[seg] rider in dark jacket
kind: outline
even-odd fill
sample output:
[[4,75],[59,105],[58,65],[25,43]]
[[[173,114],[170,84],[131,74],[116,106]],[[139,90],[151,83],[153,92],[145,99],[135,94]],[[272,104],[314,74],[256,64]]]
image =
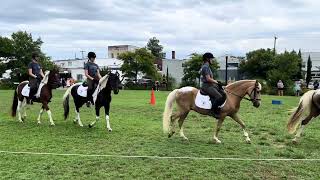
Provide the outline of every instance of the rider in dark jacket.
[[28,67],[29,83],[30,89],[29,98],[32,100],[36,99],[35,98],[35,94],[36,94],[41,81],[44,76],[42,69],[39,63],[38,64],[39,56],[37,53],[33,53],[32,56],[32,60],[29,64]]
[[217,118],[219,117],[220,112],[220,108],[218,107],[220,104],[223,98],[223,96],[220,92],[219,90],[221,87],[221,83],[214,79],[213,74],[210,68],[211,61],[215,58],[214,57],[212,53],[205,53],[203,56],[203,64],[200,71],[201,75],[202,86],[201,87],[202,90],[209,95],[212,103],[212,108],[211,112],[213,113],[212,115]]
[[88,55],[88,61],[85,65],[84,67],[85,71],[85,75],[87,78],[88,89],[87,92],[87,97],[88,101],[87,102],[87,106],[90,107],[90,104],[94,104],[92,96],[101,78],[99,67],[96,63],[94,63],[96,56],[97,55],[93,52],[89,52]]

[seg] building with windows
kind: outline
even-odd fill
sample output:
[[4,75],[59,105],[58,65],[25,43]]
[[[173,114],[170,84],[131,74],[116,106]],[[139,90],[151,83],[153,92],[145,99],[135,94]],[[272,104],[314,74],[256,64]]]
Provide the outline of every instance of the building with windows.
[[139,47],[130,45],[116,45],[114,46],[108,46],[108,58],[117,58],[119,54],[123,53],[124,52],[132,52],[136,50],[137,49],[139,49]]
[[221,57],[217,57],[216,59],[219,65],[219,70],[218,68],[217,75],[218,75],[217,79],[223,82],[225,81],[226,73],[226,69],[227,69],[227,76],[228,81],[236,81],[242,79],[241,74],[240,76],[239,70],[240,62],[245,59],[233,56],[228,56],[228,59],[227,68],[226,67],[226,56],[219,56]]
[[[67,74],[71,77],[77,81],[82,81],[86,80],[86,78],[84,72],[84,65],[87,61],[87,59],[68,59],[64,60],[58,60],[52,61],[61,68],[61,74]],[[113,71],[117,71],[121,74],[120,68],[122,64],[122,61],[114,58],[109,58],[105,59],[96,59],[95,62],[100,68],[101,69],[108,68],[108,69]]]

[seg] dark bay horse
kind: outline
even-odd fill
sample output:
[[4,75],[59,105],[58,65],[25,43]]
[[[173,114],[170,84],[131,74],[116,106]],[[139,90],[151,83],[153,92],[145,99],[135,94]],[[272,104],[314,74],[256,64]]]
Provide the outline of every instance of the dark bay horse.
[[[222,143],[218,138],[218,133],[226,116],[230,117],[238,123],[239,123],[243,131],[247,143],[251,142],[249,135],[246,130],[246,127],[243,121],[239,118],[238,113],[240,106],[240,101],[244,98],[252,102],[254,107],[259,107],[261,101],[260,96],[260,92],[262,88],[261,84],[255,80],[243,80],[232,83],[226,86],[225,91],[227,95],[227,98],[225,103],[221,110],[220,117],[217,122],[217,125],[214,132],[213,139],[216,143]],[[167,98],[165,108],[163,115],[163,129],[165,133],[168,133],[168,137],[171,137],[175,132],[175,126],[177,119],[179,124],[180,130],[180,136],[187,140],[187,138],[184,134],[183,129],[183,123],[189,112],[192,110],[204,115],[210,115],[210,110],[200,108],[195,105],[195,101],[197,94],[199,90],[195,88],[191,87],[183,87],[175,90],[170,93]],[[174,101],[177,105],[177,112],[172,113]],[[245,97],[247,94],[251,99]]]
[[[59,75],[58,71],[57,70],[53,70],[51,71],[47,71],[45,72],[45,76],[41,82],[40,87],[42,86],[41,90],[39,89],[37,94],[40,93],[39,95],[41,95],[33,102],[37,102],[42,104],[42,106],[39,114],[37,120],[39,125],[41,122],[41,115],[45,109],[48,114],[50,122],[51,125],[55,125],[53,121],[51,112],[48,105],[52,97],[52,90],[55,89],[60,86]],[[14,93],[13,101],[12,106],[12,114],[11,112],[12,117],[15,117],[17,113],[19,122],[23,122],[26,118],[26,103],[29,98],[29,96],[24,96],[22,93],[23,88],[27,85],[28,85],[29,81],[24,81],[19,84]],[[21,116],[21,111],[25,112],[24,113],[23,118]]]
[[287,127],[290,134],[292,134],[297,131],[295,130],[299,127],[295,136],[293,140],[292,141],[293,143],[297,143],[299,138],[300,138],[306,125],[314,118],[320,115],[320,90],[311,90],[307,92],[300,98],[300,100],[298,106],[299,107],[294,108],[288,122]]
[[[99,120],[100,112],[100,108],[104,106],[106,119],[107,127],[108,131],[112,131],[112,130],[110,126],[109,114],[111,98],[111,93],[113,90],[114,94],[118,94],[119,90],[119,86],[121,82],[119,78],[119,74],[109,73],[100,79],[99,84],[95,91],[94,95],[95,97],[96,94],[96,98],[94,97],[96,117],[96,119],[91,123],[89,125],[90,128],[94,126],[97,120],[98,121]],[[77,90],[81,84],[76,84],[68,88],[63,97],[64,117],[66,120],[69,114],[69,99],[70,93],[72,96],[74,101],[75,107],[76,116],[74,120],[75,124],[76,123],[78,122],[79,126],[83,127],[83,125],[80,119],[80,114],[79,112],[81,107],[87,102],[87,98],[85,97],[80,96],[77,92]]]

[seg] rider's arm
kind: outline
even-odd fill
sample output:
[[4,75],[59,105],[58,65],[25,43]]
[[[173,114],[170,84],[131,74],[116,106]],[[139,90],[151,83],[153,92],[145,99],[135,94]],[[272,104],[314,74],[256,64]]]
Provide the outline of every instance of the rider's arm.
[[210,75],[206,75],[206,78],[207,82],[212,83],[217,83],[218,85],[218,82],[212,78],[211,79]]
[[101,78],[101,76],[100,71],[101,70],[97,69],[97,75],[100,80]]
[[93,80],[95,79],[88,74],[88,70],[86,68],[85,70],[85,75],[88,79]]
[[34,78],[38,77],[32,73],[32,69],[30,67],[28,70],[29,77],[30,76]]

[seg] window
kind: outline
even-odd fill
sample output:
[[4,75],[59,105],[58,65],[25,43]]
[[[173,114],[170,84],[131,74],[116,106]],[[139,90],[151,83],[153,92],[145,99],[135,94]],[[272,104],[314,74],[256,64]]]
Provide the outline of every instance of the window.
[[72,62],[68,62],[68,66],[72,66]]
[[77,74],[77,79],[78,81],[82,81],[83,79],[83,75],[81,74]]
[[61,67],[64,67],[66,65],[63,63],[61,63]]

